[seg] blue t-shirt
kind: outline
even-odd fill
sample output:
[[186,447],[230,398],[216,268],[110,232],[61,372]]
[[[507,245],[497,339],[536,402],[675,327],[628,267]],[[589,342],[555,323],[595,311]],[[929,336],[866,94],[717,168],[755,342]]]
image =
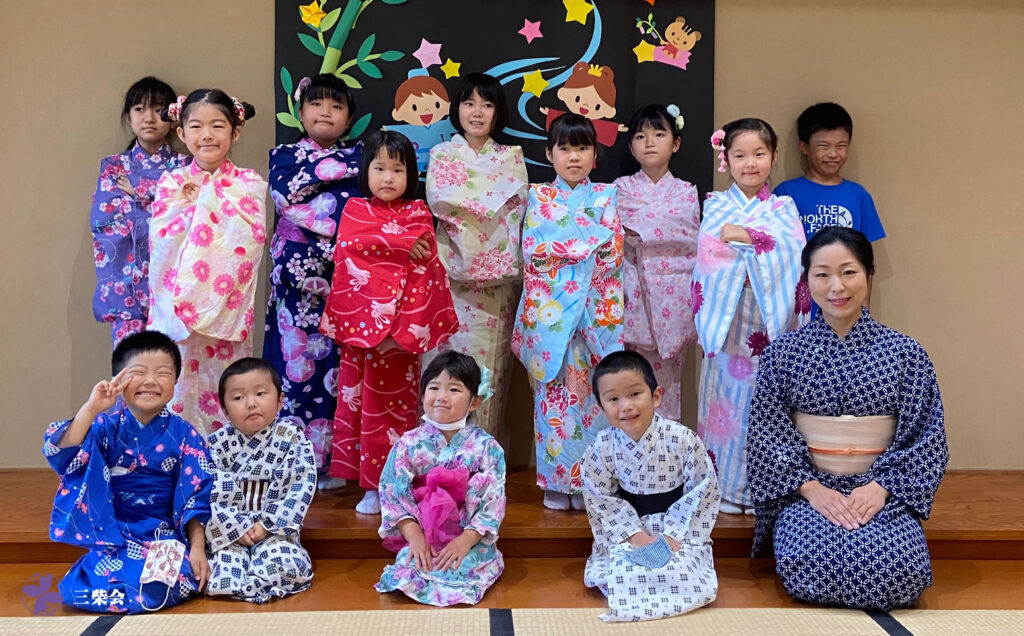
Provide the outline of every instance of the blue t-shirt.
[[774,190],[774,194],[791,196],[797,207],[804,227],[806,238],[810,239],[817,230],[827,226],[836,226],[849,227],[863,232],[869,241],[875,241],[885,237],[885,231],[880,220],[871,195],[858,183],[846,180],[837,185],[820,185],[803,176],[780,183]]

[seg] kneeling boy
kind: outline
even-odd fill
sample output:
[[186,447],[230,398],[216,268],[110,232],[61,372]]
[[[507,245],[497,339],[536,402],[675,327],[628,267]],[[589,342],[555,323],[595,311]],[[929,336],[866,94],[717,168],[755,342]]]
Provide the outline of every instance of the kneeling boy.
[[585,568],[585,585],[599,588],[608,597],[609,612],[600,618],[611,621],[639,621],[681,614],[712,602],[717,596],[717,578],[713,565],[710,535],[717,517],[720,495],[712,462],[698,436],[688,428],[654,414],[663,394],[649,362],[636,352],[625,351],[608,354],[595,368],[592,380],[593,393],[612,426],[602,431],[586,452],[582,467],[583,495],[595,540]]
[[219,380],[219,399],[231,423],[210,435],[209,442],[215,468],[211,518],[206,529],[211,553],[210,560],[212,571],[208,591],[209,595],[228,595],[254,603],[263,603],[274,597],[282,597],[305,590],[310,586],[313,572],[309,555],[299,542],[299,533],[316,487],[316,465],[312,446],[300,429],[277,418],[284,399],[280,375],[268,361],[255,358],[243,358],[229,365]]
[[203,527],[210,515],[210,490],[209,457],[204,439],[189,423],[166,410],[182,367],[178,346],[163,333],[146,331],[126,337],[114,350],[112,360],[113,379],[98,382],[73,419],[51,423],[45,432],[43,454],[60,478],[50,523],[50,538],[89,549],[73,566],[58,586],[65,603],[88,611],[127,613],[152,611],[178,604],[202,588],[209,576]]

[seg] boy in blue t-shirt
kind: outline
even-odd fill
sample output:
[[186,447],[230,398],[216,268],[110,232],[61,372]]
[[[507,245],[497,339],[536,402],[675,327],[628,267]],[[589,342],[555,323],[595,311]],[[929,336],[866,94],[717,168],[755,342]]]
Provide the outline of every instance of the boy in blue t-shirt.
[[843,107],[834,103],[819,103],[804,110],[797,121],[800,152],[807,158],[807,171],[804,176],[783,182],[773,191],[777,195],[788,195],[795,200],[808,241],[818,229],[828,226],[850,227],[864,233],[871,242],[885,237],[885,232],[870,194],[860,184],[841,178],[840,171],[846,162],[852,135],[852,119]]

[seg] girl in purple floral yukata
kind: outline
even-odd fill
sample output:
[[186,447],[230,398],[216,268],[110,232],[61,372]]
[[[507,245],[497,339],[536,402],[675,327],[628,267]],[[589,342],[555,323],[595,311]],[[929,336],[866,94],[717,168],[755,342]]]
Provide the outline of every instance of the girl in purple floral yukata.
[[806,321],[811,307],[806,284],[800,284],[800,251],[805,243],[804,232],[795,204],[789,196],[774,197],[766,185],[777,158],[777,137],[770,125],[760,119],[748,118],[731,122],[713,135],[712,146],[720,152],[720,171],[729,171],[734,182],[728,190],[709,194],[697,241],[697,260],[692,276],[691,301],[699,343],[704,351],[698,395],[698,432],[715,461],[721,492],[720,512],[753,514],[744,450],[750,407],[760,355],[769,342]]
[[175,100],[175,93],[167,83],[149,75],[135,82],[126,93],[121,116],[122,122],[130,125],[134,137],[123,152],[104,158],[101,162],[99,178],[93,198],[90,217],[97,282],[93,300],[93,309],[96,320],[110,324],[114,346],[126,336],[144,329],[148,317],[149,235],[150,208],[157,183],[164,171],[180,167],[186,157],[174,151],[169,142],[171,124],[162,120],[158,112]]

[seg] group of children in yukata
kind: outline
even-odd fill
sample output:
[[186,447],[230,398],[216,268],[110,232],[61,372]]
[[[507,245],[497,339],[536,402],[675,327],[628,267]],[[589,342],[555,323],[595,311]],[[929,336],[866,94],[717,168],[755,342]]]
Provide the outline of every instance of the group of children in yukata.
[[[607,620],[642,620],[679,614],[710,603],[718,592],[709,539],[718,512],[753,513],[744,448],[758,357],[771,341],[806,321],[812,304],[799,268],[806,232],[841,223],[884,235],[866,190],[839,177],[853,127],[837,104],[818,104],[800,116],[800,139],[810,172],[770,192],[767,181],[778,154],[775,132],[759,118],[733,121],[711,138],[735,184],[708,197],[701,221],[697,190],[668,171],[684,122],[675,105],[639,108],[628,126],[629,146],[641,169],[608,185],[590,181],[600,144],[590,119],[568,112],[551,120],[546,154],[558,177],[550,184],[529,184],[521,148],[495,142],[506,121],[506,99],[497,80],[477,72],[465,78],[449,109],[456,135],[429,149],[425,201],[417,198],[419,148],[394,129],[374,132],[361,144],[345,141],[357,107],[347,86],[331,74],[302,79],[294,96],[305,135],[271,151],[269,186],[276,210],[263,358],[251,358],[256,279],[266,242],[263,177],[228,160],[228,151],[255,109],[215,88],[180,96],[156,78],[141,79],[126,94],[123,116],[137,136],[127,151],[104,160],[91,214],[97,271],[96,318],[110,323],[115,346],[111,379],[98,383],[74,419],[49,426],[43,452],[61,477],[51,523],[51,537],[88,548],[59,586],[66,603],[94,611],[136,612],[160,609],[204,591],[259,603],[307,589],[314,573],[298,535],[315,492],[357,480],[364,493],[356,512],[381,515],[380,535],[397,556],[375,586],[436,606],[477,602],[503,572],[497,534],[505,511],[505,459],[497,439],[507,393],[509,352],[524,364],[533,390],[538,485],[550,510],[586,509],[595,538],[584,581],[608,596]],[[686,349],[696,338],[703,348],[697,435],[681,424],[680,377]],[[191,160],[172,151],[167,139],[174,122]]]

